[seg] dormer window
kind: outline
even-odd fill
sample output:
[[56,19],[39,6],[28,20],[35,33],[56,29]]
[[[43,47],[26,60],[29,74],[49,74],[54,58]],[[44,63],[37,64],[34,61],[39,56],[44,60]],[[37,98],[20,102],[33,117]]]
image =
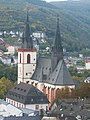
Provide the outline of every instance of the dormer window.
[[26,92],[26,90],[23,91]]

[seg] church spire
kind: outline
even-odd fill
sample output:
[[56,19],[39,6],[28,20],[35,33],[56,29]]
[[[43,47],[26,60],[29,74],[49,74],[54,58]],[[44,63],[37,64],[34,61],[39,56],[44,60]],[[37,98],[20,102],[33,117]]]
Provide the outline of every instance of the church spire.
[[26,25],[25,32],[23,34],[23,41],[22,39],[23,48],[28,49],[26,48],[33,49],[33,43],[32,38],[30,33],[29,20],[28,14],[27,12],[27,16]]
[[59,15],[57,15],[57,23],[56,34],[53,47],[52,50],[52,54],[51,67],[51,71],[53,71],[57,65],[60,60],[63,60],[63,50],[62,46],[60,33],[59,20]]
[[52,51],[54,56],[57,57],[58,60],[63,59],[63,51],[61,39],[60,33],[59,20],[59,15],[57,15],[57,23],[56,34],[54,44]]

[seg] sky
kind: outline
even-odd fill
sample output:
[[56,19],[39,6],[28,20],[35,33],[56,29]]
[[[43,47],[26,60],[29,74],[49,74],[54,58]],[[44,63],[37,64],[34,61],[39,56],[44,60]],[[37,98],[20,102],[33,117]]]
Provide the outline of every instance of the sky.
[[44,0],[48,2],[55,1],[66,1],[64,0]]

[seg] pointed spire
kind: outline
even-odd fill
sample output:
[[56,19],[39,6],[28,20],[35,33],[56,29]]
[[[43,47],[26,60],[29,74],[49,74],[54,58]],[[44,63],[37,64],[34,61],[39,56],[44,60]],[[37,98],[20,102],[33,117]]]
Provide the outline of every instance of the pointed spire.
[[23,34],[23,41],[22,39],[23,44],[22,42],[23,46],[22,44],[23,48],[27,49],[26,48],[34,49],[33,48],[33,43],[32,38],[30,32],[29,22],[28,11],[27,13],[26,25],[25,32]]
[[60,33],[59,20],[59,15],[57,15],[57,23],[56,34],[53,48],[52,53],[53,51],[53,55],[58,57],[58,60],[63,59],[63,49],[61,39]]
[[29,20],[28,13],[27,11],[27,15],[26,26],[25,33],[25,37],[30,37],[30,33]]

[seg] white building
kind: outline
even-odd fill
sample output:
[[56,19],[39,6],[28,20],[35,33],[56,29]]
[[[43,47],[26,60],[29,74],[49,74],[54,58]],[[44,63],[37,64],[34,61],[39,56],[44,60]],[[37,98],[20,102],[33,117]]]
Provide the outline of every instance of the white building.
[[41,31],[37,31],[39,32],[34,32],[32,35],[36,38],[40,38],[38,39],[43,38],[45,37],[45,34]]
[[6,96],[6,102],[7,102],[14,106],[18,108],[26,108],[39,111],[41,109],[42,109],[46,110],[48,106],[49,102],[46,95],[42,92],[36,88],[31,84],[19,83],[21,84],[16,85],[16,86],[9,90]]
[[85,61],[85,68],[86,70],[90,70],[90,59],[89,59]]

